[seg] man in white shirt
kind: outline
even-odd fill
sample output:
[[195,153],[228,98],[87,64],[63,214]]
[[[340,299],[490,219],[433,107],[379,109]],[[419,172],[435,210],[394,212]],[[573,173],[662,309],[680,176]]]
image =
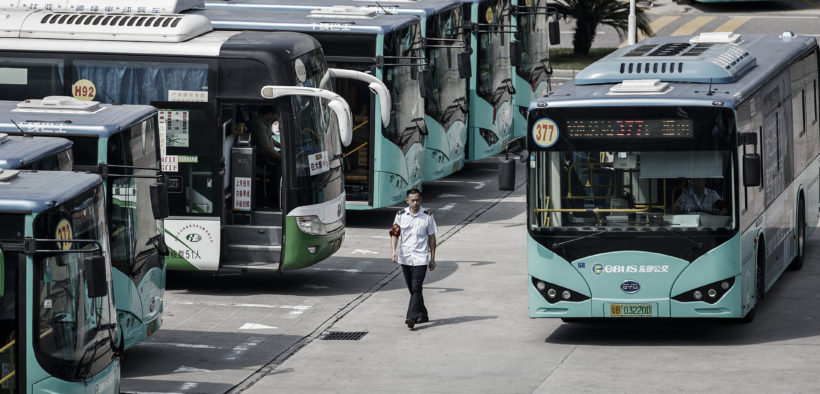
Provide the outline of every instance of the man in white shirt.
[[711,189],[705,187],[705,179],[699,178],[691,180],[691,187],[683,191],[673,207],[673,212],[680,213],[702,212],[713,214],[725,214],[725,205],[717,192]]
[[428,267],[430,271],[434,270],[436,265],[435,260],[436,238],[437,227],[430,210],[420,208],[422,197],[419,189],[413,188],[407,191],[407,201],[408,207],[397,212],[390,233],[392,256],[392,262],[401,264],[406,283],[411,295],[405,322],[410,329],[417,323],[429,322],[429,318],[422,294],[422,286]]

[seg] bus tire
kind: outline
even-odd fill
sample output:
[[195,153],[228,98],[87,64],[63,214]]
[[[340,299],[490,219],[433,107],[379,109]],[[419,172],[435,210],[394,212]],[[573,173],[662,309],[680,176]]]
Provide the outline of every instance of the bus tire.
[[797,243],[797,255],[791,263],[789,267],[790,270],[799,270],[803,268],[805,257],[805,244],[806,226],[804,201],[802,195],[801,195],[798,207]]

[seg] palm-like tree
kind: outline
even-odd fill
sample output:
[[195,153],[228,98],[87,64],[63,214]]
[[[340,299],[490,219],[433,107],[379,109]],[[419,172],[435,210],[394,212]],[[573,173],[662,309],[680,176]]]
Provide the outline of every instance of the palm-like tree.
[[[625,39],[628,28],[629,2],[618,0],[558,0],[550,5],[560,14],[571,17],[576,20],[576,28],[573,39],[574,53],[585,55],[589,53],[598,25],[603,24],[615,28],[621,40]],[[648,36],[653,34],[646,15],[640,8],[636,8],[636,28]]]

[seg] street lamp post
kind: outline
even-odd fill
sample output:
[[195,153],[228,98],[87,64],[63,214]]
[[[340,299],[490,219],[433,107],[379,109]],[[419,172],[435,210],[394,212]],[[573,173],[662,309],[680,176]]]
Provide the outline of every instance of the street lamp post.
[[636,3],[635,5],[636,0],[630,0],[630,10],[628,18],[628,45],[635,44],[636,40],[636,16],[635,11]]

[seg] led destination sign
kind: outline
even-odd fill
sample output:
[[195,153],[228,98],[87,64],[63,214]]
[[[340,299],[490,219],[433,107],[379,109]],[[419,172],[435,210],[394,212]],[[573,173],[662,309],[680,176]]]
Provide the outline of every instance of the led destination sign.
[[589,119],[585,120],[567,120],[568,137],[583,138],[628,138],[632,137],[649,138],[688,138],[693,136],[691,119]]

